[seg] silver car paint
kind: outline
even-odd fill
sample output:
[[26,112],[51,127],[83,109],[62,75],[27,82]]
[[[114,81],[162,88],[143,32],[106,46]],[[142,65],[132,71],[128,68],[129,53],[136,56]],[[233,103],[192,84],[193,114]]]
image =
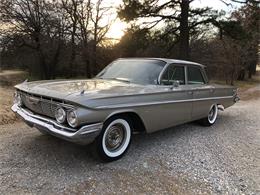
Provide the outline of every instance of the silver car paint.
[[[219,85],[181,85],[177,88],[171,89],[171,86],[143,86],[132,84],[128,84],[115,81],[93,80],[78,80],[69,82],[67,80],[63,91],[59,87],[63,81],[62,81],[39,84],[33,87],[29,85],[32,83],[26,83],[16,86],[19,89],[23,90],[27,88],[27,92],[44,96],[49,96],[60,99],[65,100],[66,103],[71,103],[78,106],[78,110],[81,124],[84,124],[104,121],[109,117],[116,113],[131,112],[138,114],[143,121],[147,132],[153,132],[157,130],[169,127],[207,116],[208,110],[212,104],[217,103],[223,105],[225,108],[233,104],[232,91],[233,88]],[[87,93],[80,94],[79,86],[83,85]],[[203,98],[210,98],[214,98],[211,100],[203,100]],[[221,99],[221,97],[229,97],[226,99]],[[67,86],[69,90],[65,90]]]
[[[126,83],[113,80],[92,79],[84,80],[61,80],[47,81],[27,82],[14,86],[18,89],[33,94],[62,100],[65,103],[75,105],[77,108],[79,119],[81,125],[103,122],[115,114],[129,112],[135,113],[141,118],[148,133],[171,127],[176,125],[206,117],[212,104],[218,104],[222,105],[226,108],[234,104],[234,87],[223,85],[212,85],[207,83],[207,79],[202,65],[194,63],[187,63],[179,62],[186,66],[190,65],[200,67],[207,84],[199,85],[181,85],[175,88],[171,86],[155,85],[141,85],[130,83]],[[173,63],[173,61],[167,61],[168,65]]]

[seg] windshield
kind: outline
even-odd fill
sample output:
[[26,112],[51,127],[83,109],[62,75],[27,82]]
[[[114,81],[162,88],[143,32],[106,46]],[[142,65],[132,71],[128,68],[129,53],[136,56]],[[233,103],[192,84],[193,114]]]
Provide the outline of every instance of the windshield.
[[124,59],[120,60],[117,60],[113,62],[100,72],[97,76],[97,78],[106,79],[113,79],[122,81],[127,82],[141,84],[157,84],[157,80],[161,71],[166,63],[162,61],[158,60],[146,59]]

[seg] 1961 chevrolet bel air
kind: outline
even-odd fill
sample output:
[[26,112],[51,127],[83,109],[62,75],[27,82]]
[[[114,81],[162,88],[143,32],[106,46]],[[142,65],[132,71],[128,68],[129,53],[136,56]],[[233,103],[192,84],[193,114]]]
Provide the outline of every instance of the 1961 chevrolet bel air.
[[207,76],[205,72],[205,66],[197,63],[170,59],[156,58],[125,58],[116,60],[110,64],[93,79],[83,80],[62,80],[27,82],[16,85],[15,99],[12,110],[22,117],[28,125],[35,127],[43,133],[51,134],[62,139],[81,144],[88,144],[93,143],[96,147],[97,153],[103,160],[110,161],[118,159],[126,152],[130,144],[132,133],[141,132],[151,133],[159,130],[164,129],[188,122],[197,120],[202,124],[208,126],[213,125],[217,119],[218,109],[223,109],[229,107],[239,100],[236,88],[229,86],[209,84]]

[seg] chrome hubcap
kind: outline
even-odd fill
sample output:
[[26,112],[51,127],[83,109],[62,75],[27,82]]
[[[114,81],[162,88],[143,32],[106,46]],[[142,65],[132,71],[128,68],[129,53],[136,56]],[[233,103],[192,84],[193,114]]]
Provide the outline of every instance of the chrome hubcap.
[[214,122],[215,118],[216,120],[216,115],[217,109],[216,111],[217,107],[215,106],[213,106],[210,111],[208,115],[208,119],[210,122]]
[[108,130],[105,140],[105,144],[108,150],[110,151],[114,151],[118,149],[122,144],[124,140],[124,134],[125,130],[123,125],[119,124],[114,124],[116,125],[111,126]]

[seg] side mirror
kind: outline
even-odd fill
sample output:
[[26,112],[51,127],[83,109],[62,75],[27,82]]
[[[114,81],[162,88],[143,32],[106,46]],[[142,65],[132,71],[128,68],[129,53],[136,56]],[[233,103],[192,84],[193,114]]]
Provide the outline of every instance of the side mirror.
[[173,81],[171,89],[179,87],[180,83],[178,80],[174,80],[176,81]]
[[173,82],[173,87],[179,87],[180,83],[177,79],[176,81]]

